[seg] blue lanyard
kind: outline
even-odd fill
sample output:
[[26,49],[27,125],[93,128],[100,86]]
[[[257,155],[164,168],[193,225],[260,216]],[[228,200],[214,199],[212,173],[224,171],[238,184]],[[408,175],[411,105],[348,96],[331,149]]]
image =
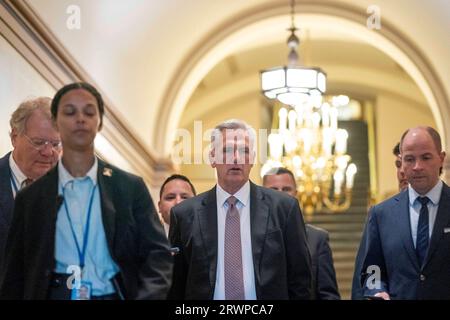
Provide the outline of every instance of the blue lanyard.
[[88,240],[90,221],[91,212],[96,186],[96,184],[92,189],[89,202],[88,210],[87,214],[86,225],[84,229],[83,240],[83,246],[81,251],[80,246],[77,240],[71,217],[70,216],[67,204],[64,195],[65,188],[63,187],[63,200],[67,217],[75,243],[77,251],[79,258],[79,265],[82,270],[85,265],[85,257]]

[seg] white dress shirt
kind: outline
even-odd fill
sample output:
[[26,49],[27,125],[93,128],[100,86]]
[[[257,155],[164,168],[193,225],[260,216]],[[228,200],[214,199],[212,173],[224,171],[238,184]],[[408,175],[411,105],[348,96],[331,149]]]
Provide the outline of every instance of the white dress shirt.
[[232,196],[237,198],[236,207],[239,210],[240,220],[241,246],[242,250],[243,276],[245,295],[245,300],[257,300],[256,293],[251,238],[250,215],[250,184],[248,180],[242,188],[232,195],[225,191],[217,184],[216,192],[217,200],[218,245],[217,256],[217,262],[216,281],[214,295],[214,300],[225,300],[224,265],[224,242],[225,224],[228,207],[227,199]]
[[170,225],[163,221],[162,222],[166,236],[168,237],[169,233]]
[[413,240],[414,246],[416,248],[417,230],[418,224],[421,206],[421,203],[416,198],[420,196],[423,197],[427,196],[430,200],[427,205],[429,213],[429,237],[431,237],[437,213],[440,198],[443,186],[443,183],[440,179],[438,182],[427,194],[423,195],[418,194],[410,185],[408,186],[409,198],[409,210],[411,226],[411,232]]

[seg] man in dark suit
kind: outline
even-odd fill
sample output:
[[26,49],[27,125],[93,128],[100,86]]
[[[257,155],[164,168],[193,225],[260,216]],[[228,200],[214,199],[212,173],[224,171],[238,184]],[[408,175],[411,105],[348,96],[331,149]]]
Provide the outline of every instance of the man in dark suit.
[[56,164],[61,151],[61,146],[59,134],[54,126],[51,116],[50,107],[51,99],[46,97],[40,97],[22,102],[12,115],[10,121],[11,130],[10,135],[13,151],[8,153],[0,159],[0,274],[3,262],[4,250],[7,236],[12,217],[12,213],[15,195],[21,188],[40,177]]
[[[355,261],[354,271],[352,283],[352,287],[351,300],[363,300],[363,289],[360,282],[363,255],[366,249],[366,229],[364,229],[358,249]],[[395,157],[395,161],[396,173],[398,185],[398,191],[401,192],[408,188],[408,183],[401,165],[400,148],[400,141],[395,146],[393,150],[393,154]]]
[[257,186],[249,181],[249,174],[253,164],[255,155],[255,131],[244,122],[237,120],[229,120],[217,126],[212,133],[210,158],[212,167],[216,169],[218,183],[213,189],[197,196],[186,200],[172,208],[169,236],[174,250],[178,251],[175,257],[173,285],[169,297],[173,299],[214,299],[218,300],[271,299],[310,299],[312,290],[310,257],[306,242],[305,228],[298,202],[290,196],[268,189]]
[[[311,256],[313,276],[313,280],[314,298],[320,300],[340,300],[340,295],[338,289],[331,248],[329,245],[329,236],[327,231],[306,223],[306,232],[308,245]],[[296,182],[293,173],[288,169],[280,167],[281,168],[274,168],[263,177],[263,186],[269,188],[286,193],[297,199],[297,191]]]
[[160,191],[160,198],[158,204],[158,208],[159,210],[161,223],[163,224],[166,235],[168,236],[168,234],[170,223],[170,211],[172,207],[181,202],[196,195],[196,191],[192,183],[186,176],[178,174],[173,174],[166,179],[161,186]]
[[8,237],[4,272],[0,277],[0,299],[74,299],[82,295],[81,288],[87,286],[90,299],[110,300],[115,299],[165,299],[170,287],[172,272],[172,259],[166,237],[147,189],[142,179],[103,162],[94,155],[94,139],[101,127],[104,110],[103,101],[97,90],[87,83],[75,83],[64,86],[57,92],[52,102],[52,113],[60,133],[64,149],[64,153],[57,166],[31,185],[20,192],[16,198],[11,231]]
[[403,170],[409,183],[407,190],[373,207],[370,211],[366,229],[366,238],[367,246],[364,254],[361,283],[366,297],[375,297],[383,299],[450,299],[450,188],[438,178],[446,155],[442,149],[440,135],[431,127],[417,127],[406,131],[401,138],[400,147]]
[[0,159],[0,222],[0,274],[3,261],[4,249],[9,228],[12,217],[12,212],[14,203],[13,190],[11,183],[11,175],[10,170],[9,159],[12,153],[7,153],[4,157]]

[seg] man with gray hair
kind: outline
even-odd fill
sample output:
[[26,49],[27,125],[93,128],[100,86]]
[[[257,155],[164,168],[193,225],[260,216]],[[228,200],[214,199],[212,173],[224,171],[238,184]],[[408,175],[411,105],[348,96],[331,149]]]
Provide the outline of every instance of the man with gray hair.
[[51,114],[50,109],[51,99],[46,97],[40,97],[38,98],[25,101],[13,112],[10,121],[11,130],[10,135],[13,151],[6,154],[0,161],[0,268],[3,262],[4,250],[12,213],[15,196],[19,190],[43,175],[56,164],[61,152],[61,144],[59,135],[51,118]]
[[228,120],[218,125],[214,130],[211,137],[210,161],[217,174],[217,185],[212,189],[195,197],[186,200],[172,208],[169,236],[175,254],[173,282],[169,298],[174,299],[254,300],[277,299],[310,299],[312,294],[311,261],[306,241],[305,227],[298,202],[290,196],[265,188],[257,186],[248,179],[255,157],[255,137],[254,130],[244,122],[239,120]]

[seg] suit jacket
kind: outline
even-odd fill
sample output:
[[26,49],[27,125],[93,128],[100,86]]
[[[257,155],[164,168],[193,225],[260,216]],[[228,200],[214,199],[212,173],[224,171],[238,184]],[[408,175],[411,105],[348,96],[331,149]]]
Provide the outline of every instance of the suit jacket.
[[[120,270],[115,282],[116,288],[126,299],[165,299],[171,284],[172,262],[168,243],[145,184],[141,178],[130,174],[98,160],[98,184],[100,193],[103,225],[111,257],[118,266]],[[4,272],[0,279],[0,299],[46,299],[48,295],[49,282],[55,266],[54,251],[56,222],[58,210],[63,200],[58,194],[58,171],[56,166],[45,175],[17,194],[11,230],[8,238]]]
[[[391,198],[372,208],[368,219],[366,246],[362,271],[366,271],[369,266],[379,266],[381,278],[380,289],[370,289],[365,285],[364,290],[364,295],[372,295],[377,292],[384,291],[388,292],[392,299],[450,299],[450,188],[444,184],[439,202],[437,214],[429,244],[428,251],[422,266],[419,265],[412,239],[409,214],[409,197],[408,192],[403,192]],[[373,278],[374,274],[363,274],[361,283],[370,282]]]
[[311,256],[314,294],[315,299],[322,300],[340,300],[340,295],[338,289],[332,254],[329,244],[329,236],[326,230],[307,224],[306,225],[307,242]]
[[364,294],[363,289],[361,285],[361,277],[363,260],[366,249],[367,227],[367,221],[366,225],[362,235],[361,241],[359,246],[355,260],[354,268],[354,272],[352,282],[351,300],[360,300],[364,299]]
[[[305,228],[301,212],[297,200],[292,197],[273,190],[257,186],[251,182],[250,187],[250,217],[252,250],[256,293],[257,299],[310,299],[312,294],[311,269],[311,264],[309,252],[306,242]],[[213,299],[216,280],[218,238],[217,233],[217,214],[216,187],[209,191],[184,201],[172,208],[169,236],[173,247],[177,247],[180,251],[175,257],[173,285],[169,297],[173,299]]]
[[0,274],[3,261],[7,235],[11,221],[14,202],[13,193],[11,185],[11,173],[9,163],[9,157],[11,153],[7,153],[4,157],[0,159]]

